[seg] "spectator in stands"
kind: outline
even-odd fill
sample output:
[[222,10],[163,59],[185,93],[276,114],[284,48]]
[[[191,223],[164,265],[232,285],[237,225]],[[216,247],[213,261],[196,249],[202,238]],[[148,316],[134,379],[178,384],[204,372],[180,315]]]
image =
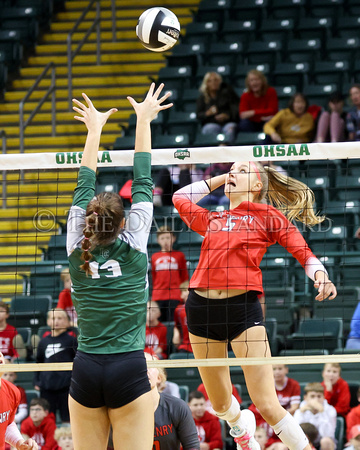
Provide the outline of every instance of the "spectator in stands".
[[189,279],[180,284],[180,290],[181,302],[176,308],[174,312],[174,322],[175,322],[173,334],[173,343],[176,348],[176,351],[180,353],[192,353],[191,343],[190,342],[186,316],[185,305],[188,295]]
[[323,380],[322,384],[324,387],[324,396],[328,403],[333,406],[336,410],[338,415],[345,417],[350,409],[350,402],[351,396],[349,386],[345,380],[341,378],[341,368],[340,364],[336,363],[328,363],[324,365],[322,374]]
[[[293,415],[295,411],[299,408],[300,403],[301,389],[299,383],[295,380],[287,376],[288,372],[288,367],[282,364],[273,365],[273,370],[276,393],[280,403],[283,408]],[[281,444],[280,440],[274,432],[273,428],[269,426],[263,418],[254,404],[251,404],[249,408],[255,415],[256,425],[262,427],[266,430],[268,438],[268,446],[277,443]]]
[[360,226],[356,231],[355,233],[355,237],[359,239],[360,239]]
[[196,426],[200,444],[200,450],[221,450],[223,446],[220,421],[215,415],[209,413],[206,409],[206,401],[204,395],[198,391],[194,391],[189,394],[189,399],[188,404],[190,409]]
[[172,194],[178,189],[192,182],[199,181],[203,178],[203,173],[200,169],[196,168],[196,165],[182,164],[182,165],[163,167],[158,173],[154,190],[153,202],[155,207],[168,206],[172,206]]
[[[159,393],[157,387],[159,380],[166,378],[165,374],[161,368],[148,368],[148,373],[151,389],[155,414],[154,441],[154,449],[163,449],[180,450],[180,444],[184,450],[200,450],[200,445],[195,424],[188,406],[184,401],[171,395],[163,393]],[[145,353],[146,360],[151,360],[157,358],[149,354]]]
[[[66,331],[71,323],[65,310],[55,308],[49,311],[47,324],[51,329],[51,334],[41,339],[37,348],[36,363],[72,362],[75,356],[77,347],[77,339]],[[40,395],[49,402],[50,407],[49,411],[55,414],[58,409],[62,422],[69,422],[68,396],[71,378],[71,371],[54,371],[52,372],[35,372],[34,381],[34,385],[35,389],[40,390]]]
[[[360,350],[360,302],[359,302],[356,307],[353,315],[352,318],[350,326],[350,332],[347,339],[346,344],[346,349],[349,349]],[[360,227],[358,231],[360,234]]]
[[[206,407],[207,411],[214,415],[216,414],[212,407],[212,406],[207,393],[205,387],[203,383],[201,383],[197,388],[197,390],[203,394],[205,398],[206,402]],[[236,399],[241,406],[242,401],[241,397],[236,387],[232,384],[232,394]]]
[[[356,425],[360,425],[360,404],[355,407],[351,409],[349,413],[347,414],[346,419],[347,439],[350,440],[350,430]],[[357,397],[359,404],[360,402],[360,388],[359,386],[357,393]]]
[[77,314],[71,298],[71,279],[68,268],[62,270],[61,275],[61,281],[63,282],[64,288],[60,293],[59,296],[57,307],[66,311],[70,318],[70,322],[71,326],[77,326]]
[[239,98],[233,88],[228,84],[224,82],[221,76],[216,72],[207,72],[204,77],[200,89],[200,95],[197,101],[197,117],[201,124],[202,128],[202,134],[216,134],[224,133],[226,144],[233,144],[235,139],[238,120],[238,110]]
[[57,442],[59,446],[59,450],[74,450],[74,444],[73,444],[71,428],[67,426],[68,427],[61,427],[56,429],[54,437]]
[[309,423],[302,423],[300,425],[303,430],[309,441],[309,443],[312,448],[312,450],[315,450],[314,441],[315,443],[318,439],[318,431],[316,427],[313,424]]
[[1,378],[4,379],[13,384],[17,387],[20,393],[20,402],[16,412],[14,421],[18,426],[28,415],[28,407],[26,394],[25,390],[21,386],[17,386],[15,383],[17,378],[17,373],[15,372],[6,372],[4,373],[3,373]]
[[349,441],[347,446],[346,444],[346,449],[349,450],[360,450],[360,424],[359,424],[352,427],[349,433]]
[[166,369],[162,368],[162,370],[163,376],[159,377],[158,379],[157,386],[159,393],[163,393],[174,396],[174,397],[181,398],[179,385],[177,383],[173,382],[167,380],[167,374]]
[[38,444],[40,449],[53,450],[58,450],[58,446],[55,440],[54,435],[56,428],[55,415],[49,412],[49,403],[46,399],[40,398],[33,398],[30,403],[30,415],[22,422],[20,430],[25,440],[26,439],[31,438]]
[[265,428],[257,426],[255,431],[254,436],[255,440],[257,441],[260,446],[260,450],[265,450],[266,445],[268,440],[267,432],[265,429]]
[[7,319],[9,318],[9,306],[7,303],[0,301],[0,350],[6,359],[13,361],[17,358],[26,358],[26,350],[24,342],[22,336],[18,332],[15,327],[7,323]]
[[300,408],[295,411],[294,416],[295,419],[299,424],[304,423],[311,423],[318,429],[319,435],[319,442],[313,443],[317,447],[320,443],[320,450],[335,450],[336,410],[333,406],[329,405],[324,396],[324,387],[319,383],[308,383],[305,387],[305,391],[304,400],[300,403]]
[[167,327],[159,321],[159,317],[161,316],[161,312],[157,302],[153,301],[149,301],[147,307],[146,330],[145,351],[151,350],[155,353],[157,357],[161,359],[165,359],[168,357],[167,352]]
[[350,111],[349,111],[346,117],[346,128],[348,133],[348,137],[349,141],[356,141],[360,140],[360,84],[354,84],[350,89],[349,93],[351,101],[355,107]]
[[257,70],[250,70],[247,75],[245,82],[246,90],[242,95],[240,99],[239,111],[240,115],[239,131],[252,132],[261,132],[265,123],[273,117],[278,111],[278,100],[276,90],[268,85],[267,79],[263,73]]
[[267,135],[266,142],[275,144],[280,143],[292,144],[297,143],[307,143],[312,141],[314,136],[315,126],[314,120],[311,114],[307,112],[308,106],[308,99],[301,93],[296,93],[290,99],[288,107],[279,111],[275,116],[264,125],[264,133]]
[[328,102],[329,111],[323,111],[320,115],[317,125],[317,129],[315,141],[320,143],[325,142],[341,142],[345,140],[345,126],[346,114],[343,110],[344,106],[344,97],[340,92],[336,91],[330,95]]
[[151,258],[152,280],[152,300],[158,302],[161,313],[161,321],[173,321],[174,315],[174,311],[181,301],[180,290],[180,284],[189,279],[186,263],[185,255],[182,251],[173,250],[173,245],[176,239],[174,234],[169,226],[160,226],[157,232],[157,241],[160,246],[161,251],[153,254]]

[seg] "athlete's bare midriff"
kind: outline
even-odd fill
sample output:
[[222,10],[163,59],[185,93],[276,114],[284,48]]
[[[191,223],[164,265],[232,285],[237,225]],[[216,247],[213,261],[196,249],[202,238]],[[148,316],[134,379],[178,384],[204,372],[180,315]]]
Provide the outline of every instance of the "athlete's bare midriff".
[[203,297],[211,299],[224,299],[233,297],[244,294],[248,291],[247,290],[237,289],[212,289],[198,288],[194,290],[197,294]]

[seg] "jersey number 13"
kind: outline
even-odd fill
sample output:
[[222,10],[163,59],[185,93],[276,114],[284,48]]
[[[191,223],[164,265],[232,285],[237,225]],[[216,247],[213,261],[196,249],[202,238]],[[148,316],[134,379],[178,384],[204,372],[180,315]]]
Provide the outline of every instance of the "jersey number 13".
[[[110,259],[100,266],[100,269],[105,269],[110,272],[113,272],[110,274],[105,274],[105,277],[118,277],[122,275],[121,269],[119,264],[117,260]],[[100,263],[92,261],[94,262],[90,262],[90,266],[92,273],[92,279],[96,279],[100,278],[99,269],[99,264]]]

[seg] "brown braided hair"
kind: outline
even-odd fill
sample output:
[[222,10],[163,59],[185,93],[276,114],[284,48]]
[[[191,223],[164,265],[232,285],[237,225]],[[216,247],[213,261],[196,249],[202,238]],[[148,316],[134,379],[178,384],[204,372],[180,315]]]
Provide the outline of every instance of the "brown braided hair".
[[99,194],[93,199],[89,203],[86,210],[86,225],[83,230],[84,238],[81,245],[83,251],[81,257],[84,262],[80,267],[88,275],[92,275],[90,264],[92,257],[91,250],[97,246],[105,246],[112,242],[120,232],[120,226],[125,216],[123,203],[121,198],[118,194],[104,192]]

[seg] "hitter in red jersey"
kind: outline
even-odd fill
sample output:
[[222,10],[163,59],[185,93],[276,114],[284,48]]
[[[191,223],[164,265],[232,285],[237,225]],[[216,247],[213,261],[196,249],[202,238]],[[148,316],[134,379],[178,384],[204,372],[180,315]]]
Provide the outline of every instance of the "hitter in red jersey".
[[[31,450],[29,449],[39,450],[36,442],[31,439],[24,440],[18,429],[14,420],[15,419],[15,415],[19,405],[21,396],[18,388],[10,382],[4,379],[0,378],[0,450],[5,450],[5,443],[7,443],[19,450]],[[5,360],[3,354],[0,352],[0,365],[5,365]],[[5,367],[3,367],[1,372],[5,372]]]
[[[262,274],[259,266],[268,246],[277,242],[284,246],[301,264],[319,292],[315,300],[333,299],[337,296],[336,288],[330,280],[324,267],[311,251],[300,233],[290,220],[298,220],[309,226],[322,222],[325,218],[315,216],[313,209],[314,197],[312,191],[303,183],[281,174],[272,168],[251,162],[238,162],[233,164],[229,173],[189,185],[176,192],[173,197],[174,204],[184,222],[193,230],[204,236],[199,263],[190,282],[190,292],[186,305],[189,333],[195,358],[226,358],[229,341],[237,358],[271,356],[260,304],[257,295],[262,292]],[[263,417],[290,450],[311,450],[307,438],[292,416],[280,404],[276,395],[271,365],[243,366],[247,388],[251,398]],[[232,389],[229,368],[223,367],[199,367],[199,371],[213,407],[219,418],[226,420],[231,428],[230,434],[234,437],[238,450],[244,447],[254,450],[259,450],[259,445],[253,437],[256,425],[253,413],[247,409],[240,413],[239,402],[230,394]],[[224,184],[224,191],[230,201],[229,211],[212,213],[196,205],[203,197]],[[273,204],[286,212],[286,216],[273,206],[261,203],[265,197]]]

